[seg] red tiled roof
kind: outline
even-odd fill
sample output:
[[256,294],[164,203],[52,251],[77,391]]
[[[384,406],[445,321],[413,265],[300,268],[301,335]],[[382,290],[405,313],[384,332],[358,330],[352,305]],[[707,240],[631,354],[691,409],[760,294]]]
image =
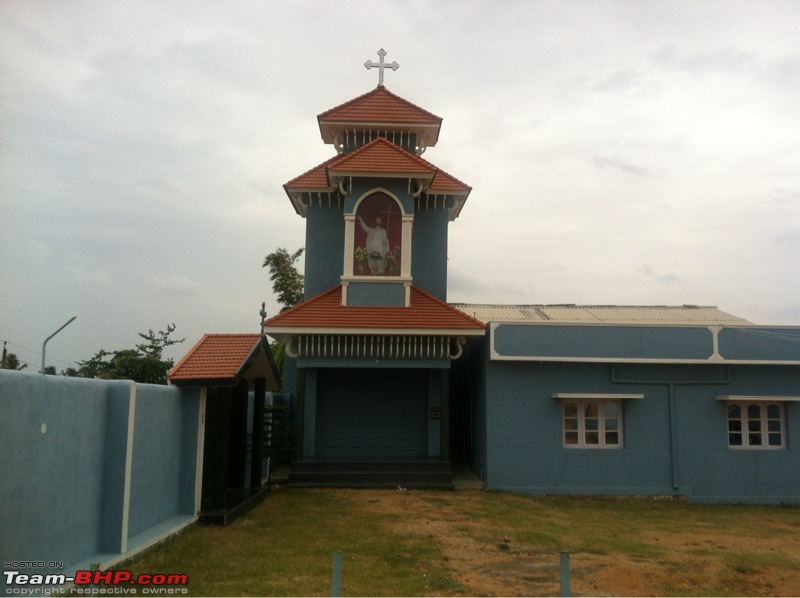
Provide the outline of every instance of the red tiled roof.
[[328,190],[332,188],[328,175],[330,171],[344,174],[349,173],[394,173],[404,175],[424,175],[433,177],[431,191],[442,192],[469,192],[471,188],[422,158],[404,150],[393,143],[383,138],[378,138],[353,152],[336,156],[288,182],[284,186],[287,192],[291,190],[299,191],[306,190]]
[[380,86],[369,92],[324,112],[317,116],[319,122],[326,121],[356,123],[404,123],[431,124],[440,125],[443,119],[390,92],[384,86]]
[[337,329],[417,330],[444,331],[450,330],[484,332],[485,324],[467,315],[435,297],[412,285],[410,307],[370,306],[343,306],[341,285],[338,285],[286,311],[271,318],[265,322],[266,332],[288,329],[324,328]]
[[262,334],[205,334],[168,374],[168,378],[172,381],[183,380],[228,380],[236,378],[242,366],[257,347],[262,338]]
[[463,192],[467,192],[471,191],[471,187],[445,172],[441,170],[437,170],[436,174],[428,190],[429,193]]
[[286,183],[284,187],[287,191],[290,189],[298,190],[311,189],[329,189],[330,185],[327,174],[327,168],[341,158],[341,155],[337,155]]

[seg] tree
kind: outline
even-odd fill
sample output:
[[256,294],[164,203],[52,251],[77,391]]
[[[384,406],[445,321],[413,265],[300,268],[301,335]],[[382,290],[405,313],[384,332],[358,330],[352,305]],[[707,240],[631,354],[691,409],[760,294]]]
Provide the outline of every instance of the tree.
[[277,296],[279,303],[283,304],[282,312],[302,302],[304,297],[304,276],[298,272],[294,264],[304,252],[304,248],[300,248],[294,253],[290,255],[285,248],[279,248],[266,257],[262,266],[270,269],[270,279],[273,283],[273,291]]
[[[147,342],[136,345],[135,349],[127,349],[110,352],[102,349],[89,359],[78,363],[79,367],[76,373],[78,377],[109,379],[126,379],[141,383],[160,384],[166,384],[168,371],[174,366],[174,359],[164,359],[163,350],[167,347],[184,342],[185,339],[174,339],[169,337],[175,330],[175,324],[168,324],[167,329],[155,333],[149,329],[147,334],[139,333],[140,337]],[[68,370],[65,375],[71,375]]]
[[15,370],[19,371],[24,369],[29,365],[26,363],[20,362],[16,354],[12,353],[7,353],[4,357],[1,365],[3,369]]
[[[273,290],[282,306],[281,313],[302,302],[304,297],[304,277],[295,266],[295,262],[303,255],[304,248],[299,249],[290,255],[286,248],[278,248],[272,253],[267,255],[262,266],[270,269],[270,279],[273,283]],[[284,366],[284,345],[275,341],[270,347],[279,375],[279,383],[282,390]]]

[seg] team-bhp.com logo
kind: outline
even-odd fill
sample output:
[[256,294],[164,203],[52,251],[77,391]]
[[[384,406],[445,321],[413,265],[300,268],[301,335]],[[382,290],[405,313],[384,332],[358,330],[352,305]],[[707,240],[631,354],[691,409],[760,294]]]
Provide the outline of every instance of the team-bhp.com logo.
[[[134,575],[128,570],[101,571],[97,570],[77,570],[74,575],[56,574],[32,574],[6,569],[3,573],[6,586],[5,591],[6,595],[57,595],[61,594],[98,595],[120,595],[124,594],[137,595],[188,595],[188,578],[186,574],[146,574]],[[70,589],[65,588],[66,584],[74,584]]]

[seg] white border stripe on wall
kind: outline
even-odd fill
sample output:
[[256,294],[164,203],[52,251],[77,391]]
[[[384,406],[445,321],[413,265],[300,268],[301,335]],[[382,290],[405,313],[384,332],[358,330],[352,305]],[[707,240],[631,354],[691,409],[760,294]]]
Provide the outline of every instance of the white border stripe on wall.
[[135,423],[136,401],[136,383],[131,381],[131,386],[129,404],[125,470],[123,504],[122,523],[121,544],[120,551],[124,553],[128,548],[128,536],[130,509],[130,503],[134,438]]
[[204,448],[205,422],[207,395],[207,387],[202,387],[200,393],[197,446],[196,463],[195,486],[194,515],[198,515],[201,508],[203,468]]

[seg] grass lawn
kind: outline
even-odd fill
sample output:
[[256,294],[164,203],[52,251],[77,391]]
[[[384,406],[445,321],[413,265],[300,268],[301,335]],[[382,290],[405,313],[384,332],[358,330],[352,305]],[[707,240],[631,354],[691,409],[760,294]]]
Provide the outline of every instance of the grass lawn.
[[226,528],[196,526],[120,567],[138,573],[187,573],[190,595],[219,596],[330,595],[333,552],[343,552],[342,595],[397,596],[450,595],[551,595],[559,593],[559,551],[571,552],[572,595],[800,595],[800,508],[772,506],[705,505],[641,498],[542,497],[500,492],[462,491],[295,490],[275,489],[261,505]]

